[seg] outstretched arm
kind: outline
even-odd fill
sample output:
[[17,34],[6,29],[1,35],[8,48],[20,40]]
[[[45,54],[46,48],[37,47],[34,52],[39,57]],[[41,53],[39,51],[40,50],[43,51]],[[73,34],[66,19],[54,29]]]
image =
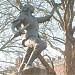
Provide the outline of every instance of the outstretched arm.
[[48,15],[44,17],[41,17],[37,18],[38,23],[42,23],[48,21],[50,21],[50,19],[53,15],[55,8],[54,6],[50,14],[52,15]]

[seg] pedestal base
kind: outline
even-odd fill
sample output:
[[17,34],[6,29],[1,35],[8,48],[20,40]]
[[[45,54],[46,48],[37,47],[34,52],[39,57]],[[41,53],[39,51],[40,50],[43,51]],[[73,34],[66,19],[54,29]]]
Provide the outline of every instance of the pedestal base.
[[9,75],[56,75],[51,73],[45,69],[38,68],[36,67],[32,67],[34,68],[30,68],[22,71],[22,72],[11,74]]
[[47,70],[35,67],[33,68],[32,68],[24,70],[22,75],[49,75]]

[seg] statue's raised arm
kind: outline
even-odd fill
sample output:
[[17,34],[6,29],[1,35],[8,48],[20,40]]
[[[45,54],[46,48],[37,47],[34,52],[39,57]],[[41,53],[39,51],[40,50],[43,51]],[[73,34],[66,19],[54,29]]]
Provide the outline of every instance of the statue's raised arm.
[[55,7],[53,7],[52,11],[49,13],[51,14],[44,17],[38,17],[37,19],[38,23],[42,23],[48,21],[50,21],[50,19],[53,15],[55,10]]

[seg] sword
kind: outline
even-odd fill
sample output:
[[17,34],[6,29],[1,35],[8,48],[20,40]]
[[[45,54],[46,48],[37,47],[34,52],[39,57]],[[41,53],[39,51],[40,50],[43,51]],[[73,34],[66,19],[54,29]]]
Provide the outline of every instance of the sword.
[[28,24],[21,29],[20,29],[15,33],[14,38],[21,35],[22,34],[24,30],[30,26],[30,23]]
[[26,28],[30,26],[30,24],[27,24],[27,25],[23,27],[23,28],[16,32],[14,36],[5,43],[0,49],[1,52],[9,42],[10,43],[14,38],[15,38],[21,35]]

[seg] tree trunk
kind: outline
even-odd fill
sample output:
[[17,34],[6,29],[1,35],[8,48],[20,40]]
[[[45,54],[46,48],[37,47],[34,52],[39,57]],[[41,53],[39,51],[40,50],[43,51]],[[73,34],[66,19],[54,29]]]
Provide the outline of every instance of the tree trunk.
[[75,75],[75,45],[72,44],[68,39],[69,38],[66,38],[65,51],[65,75]]
[[73,10],[74,0],[67,0],[67,2],[65,6],[64,20],[65,31],[66,33],[66,37],[65,50],[65,75],[75,75],[75,48],[74,44],[75,40],[73,37],[74,32],[72,27],[73,17],[74,19]]
[[72,57],[71,44],[69,40],[67,39],[66,38],[65,50],[65,75],[72,75],[72,69],[71,64],[72,58],[70,57]]

